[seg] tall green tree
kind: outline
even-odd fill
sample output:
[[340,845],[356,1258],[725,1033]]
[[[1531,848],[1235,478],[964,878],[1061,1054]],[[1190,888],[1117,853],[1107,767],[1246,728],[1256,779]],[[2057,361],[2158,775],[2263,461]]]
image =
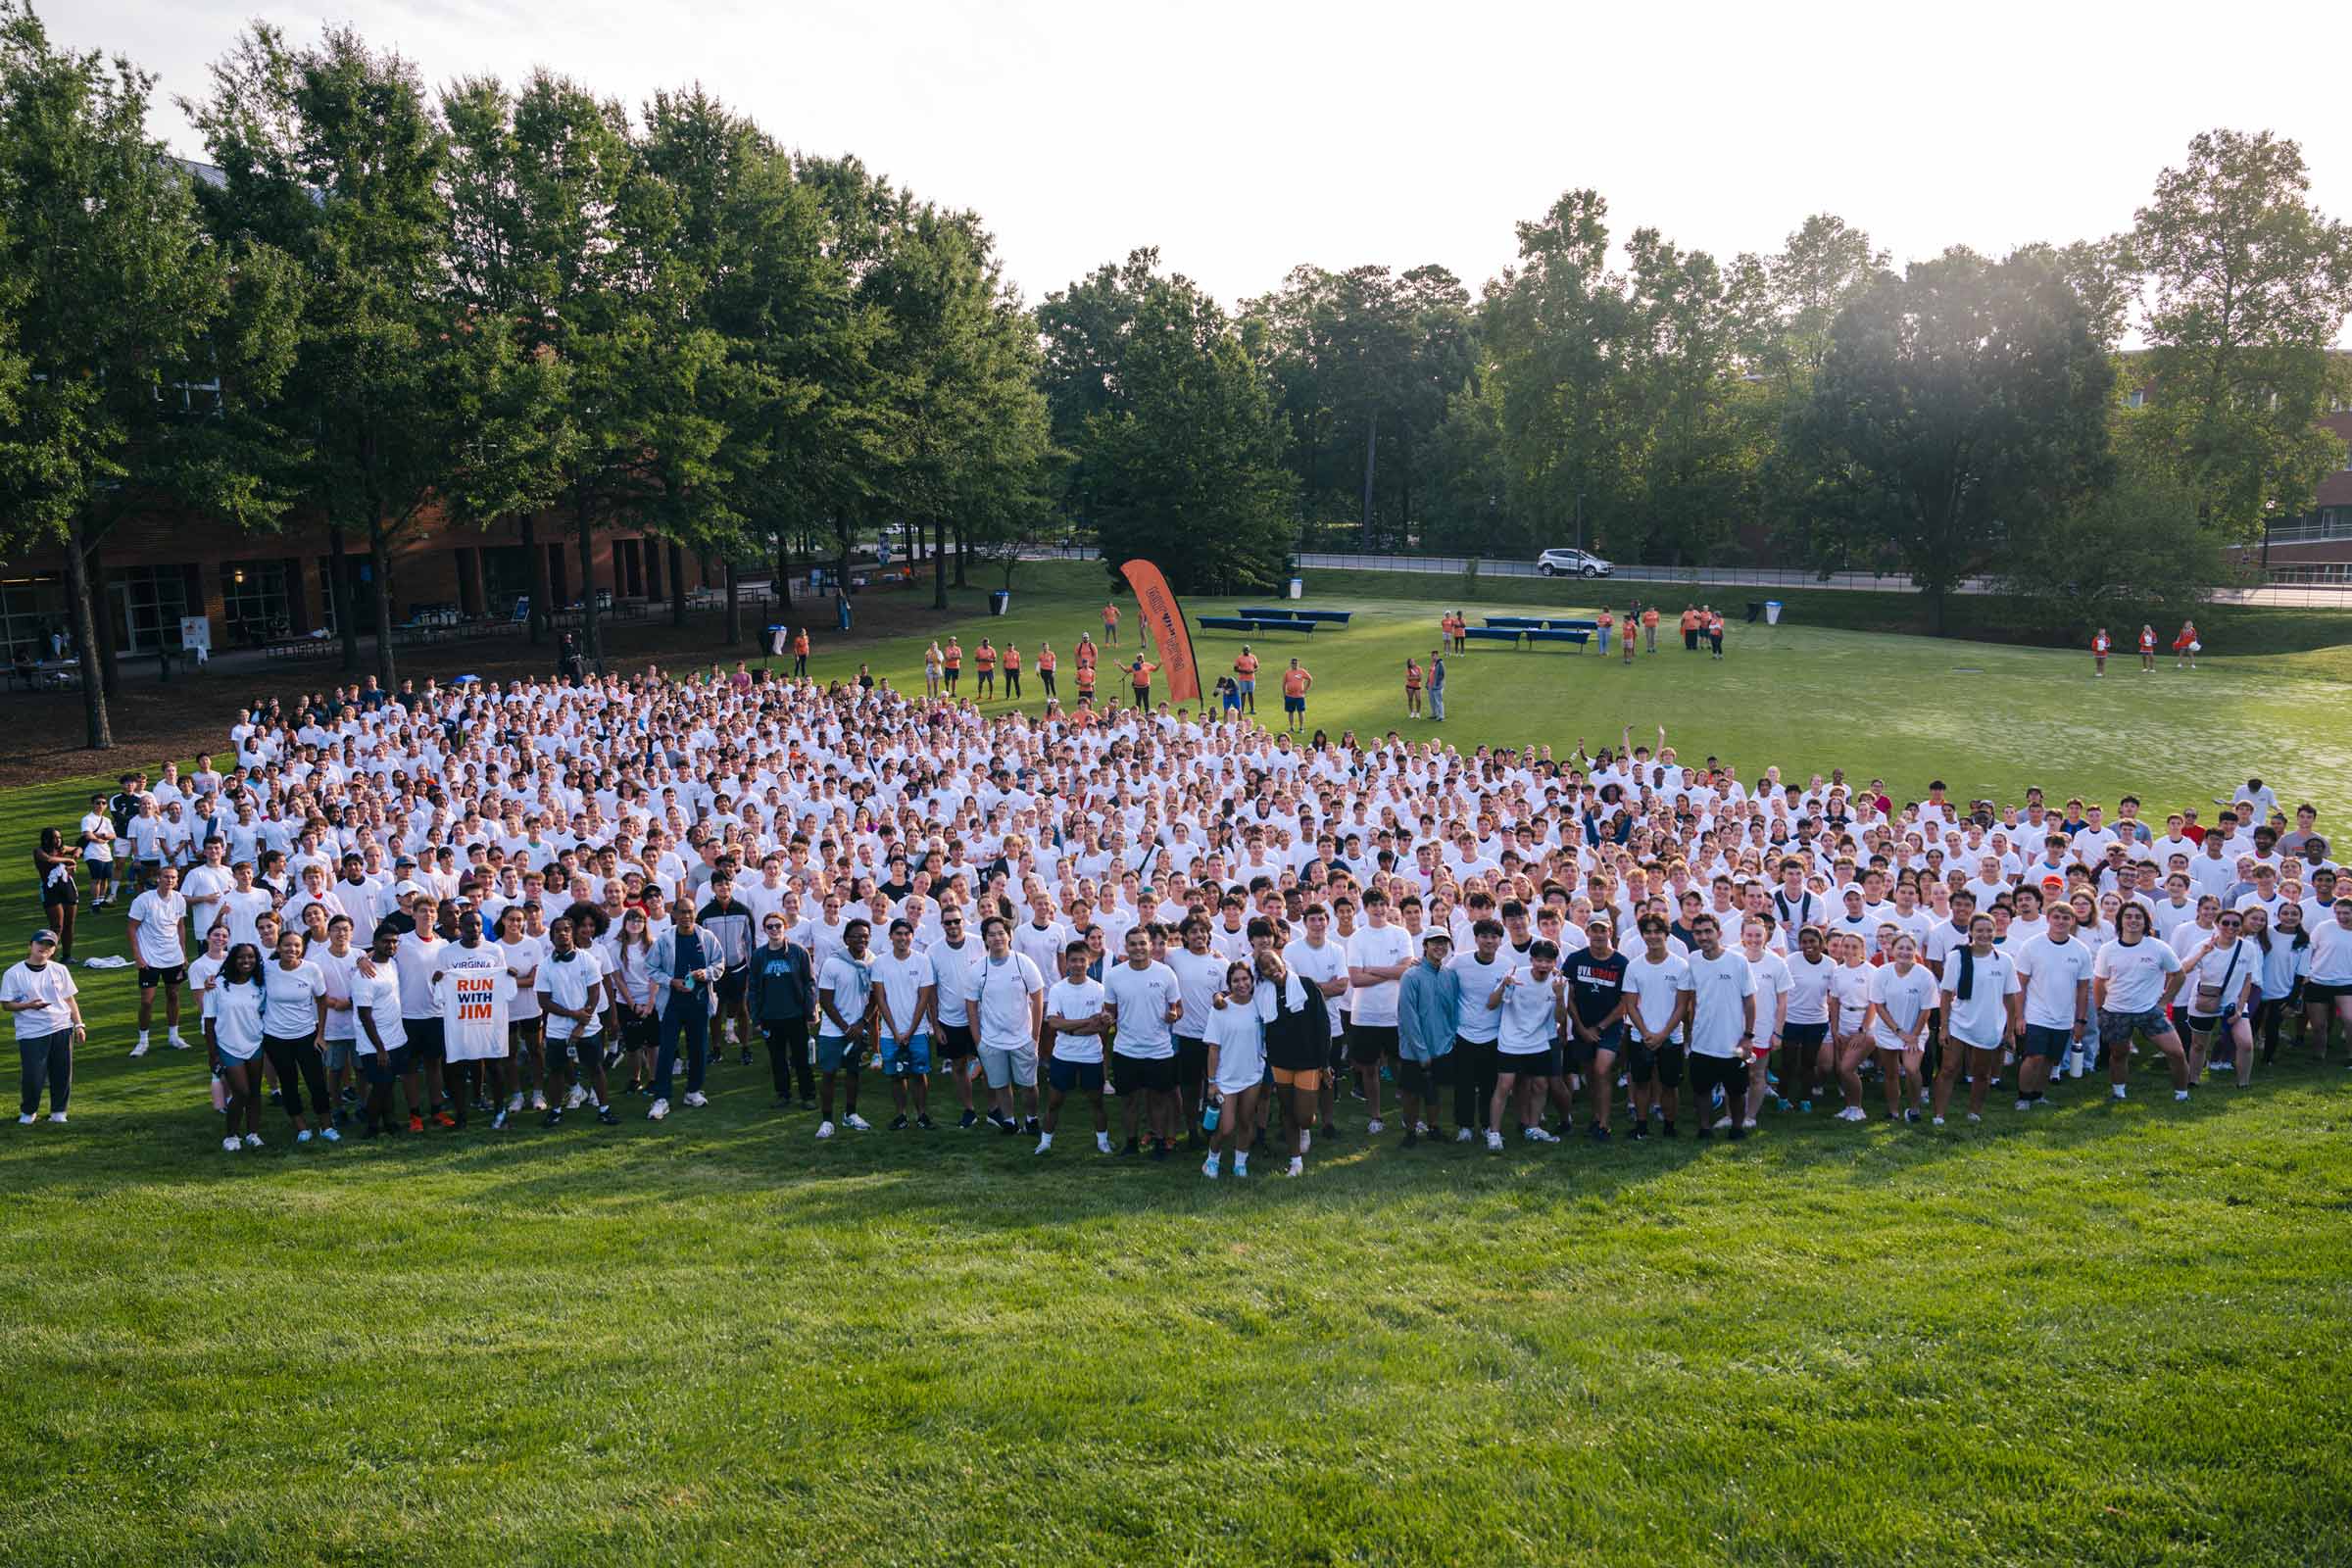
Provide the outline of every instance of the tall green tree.
[[186,107],[222,177],[199,195],[214,238],[233,257],[270,250],[293,258],[304,281],[297,353],[278,416],[289,436],[306,444],[303,500],[326,524],[335,553],[329,584],[348,667],[356,667],[358,628],[341,549],[347,533],[367,544],[377,675],[386,690],[397,684],[393,629],[398,545],[436,513],[452,521],[502,515],[538,501],[533,463],[550,377],[500,333],[479,331],[448,293],[443,259],[450,218],[441,181],[448,143],[413,64],[344,29],[329,29],[315,46],[295,50],[275,28],[260,23],[214,69],[211,95]]
[[2184,164],[2162,172],[2149,204],[2138,211],[2132,240],[2147,288],[2145,385],[2149,404],[2129,426],[2135,444],[2174,472],[2196,496],[2200,517],[2225,540],[2256,538],[2268,521],[2308,511],[2320,479],[2343,461],[2342,443],[2317,421],[2346,392],[2347,372],[2328,353],[2352,309],[2352,229],[2311,207],[2307,167],[2298,143],[2272,134],[2217,130],[2193,137]]
[[29,372],[0,382],[0,536],[13,548],[62,547],[82,680],[89,748],[113,746],[104,667],[113,650],[94,611],[93,583],[107,532],[128,519],[199,514],[250,528],[273,527],[286,507],[247,413],[274,393],[289,357],[283,326],[299,295],[283,259],[257,251],[235,270],[199,226],[187,175],[143,129],[153,79],[122,60],[57,51],[36,17],[15,0],[0,0],[0,273],[14,304],[15,341]]
[[2027,251],[1997,264],[1957,248],[1870,286],[1838,316],[1798,437],[1804,458],[1832,477],[1839,520],[1872,547],[1883,545],[1929,598],[1936,631],[1942,630],[1946,596],[1964,580],[1998,564],[2005,541],[2022,537],[2096,496],[2112,478],[2108,409],[2114,370],[2095,334],[2090,312],[2049,255]]
[[1289,555],[1294,481],[1282,466],[1283,432],[1266,384],[1226,314],[1183,274],[1152,274],[1143,281],[1105,407],[1088,416],[1076,449],[1093,485],[1097,533],[1106,566],[1140,556],[1157,563],[1178,589],[1267,589],[1278,579]]
[[493,79],[462,81],[444,95],[443,110],[464,174],[449,185],[452,287],[474,320],[500,328],[513,350],[560,376],[543,414],[531,489],[551,496],[578,550],[584,655],[601,662],[603,647],[595,558],[597,535],[615,526],[657,519],[671,530],[709,527],[723,517],[732,473],[725,465],[729,366],[724,341],[697,314],[706,281],[681,247],[678,194],[651,169],[625,110],[552,73],[539,72],[514,96]]

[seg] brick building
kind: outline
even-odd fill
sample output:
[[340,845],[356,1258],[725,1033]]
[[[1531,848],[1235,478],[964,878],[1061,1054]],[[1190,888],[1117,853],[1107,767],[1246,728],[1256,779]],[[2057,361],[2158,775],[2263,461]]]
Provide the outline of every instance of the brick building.
[[[323,527],[256,536],[197,521],[126,524],[103,541],[93,581],[93,612],[121,655],[180,647],[182,616],[206,615],[213,648],[220,652],[334,630],[330,583],[336,558]],[[446,526],[429,516],[396,544],[391,561],[391,618],[396,625],[425,612],[452,611],[464,617],[511,617],[531,587],[530,549],[545,554],[551,602],[558,608],[579,603],[582,583],[576,540],[558,523],[542,518],[532,547],[521,542],[519,523],[486,531]],[[675,556],[662,540],[618,530],[596,537],[593,567],[596,588],[616,600],[667,598],[674,564],[689,590],[723,583],[723,569],[691,554]],[[0,656],[24,647],[47,657],[52,630],[71,625],[61,551],[0,563]],[[363,635],[374,626],[376,582],[364,543],[346,539],[343,570]]]
[[2342,466],[2320,483],[2313,510],[2299,517],[2281,520],[2269,527],[2264,544],[2242,548],[2238,557],[2247,564],[2267,567],[2274,578],[2307,581],[2352,581],[2352,410],[2339,410],[2325,416],[2322,421],[2345,445]]

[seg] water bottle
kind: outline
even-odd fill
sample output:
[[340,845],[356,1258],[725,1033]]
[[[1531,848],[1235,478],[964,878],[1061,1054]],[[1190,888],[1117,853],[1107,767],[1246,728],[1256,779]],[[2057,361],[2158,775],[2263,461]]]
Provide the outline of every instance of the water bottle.
[[1201,1117],[1201,1126],[1204,1133],[1213,1134],[1218,1130],[1221,1118],[1221,1108],[1222,1097],[1214,1094],[1204,1102]]

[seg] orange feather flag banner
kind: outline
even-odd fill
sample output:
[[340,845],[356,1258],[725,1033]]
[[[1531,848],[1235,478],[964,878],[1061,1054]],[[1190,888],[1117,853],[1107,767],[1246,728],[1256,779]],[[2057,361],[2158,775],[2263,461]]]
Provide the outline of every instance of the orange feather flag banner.
[[1202,693],[1185,613],[1159,568],[1149,561],[1139,559],[1125,563],[1119,570],[1137,597],[1143,620],[1151,629],[1162,673],[1166,676],[1170,701],[1199,701]]

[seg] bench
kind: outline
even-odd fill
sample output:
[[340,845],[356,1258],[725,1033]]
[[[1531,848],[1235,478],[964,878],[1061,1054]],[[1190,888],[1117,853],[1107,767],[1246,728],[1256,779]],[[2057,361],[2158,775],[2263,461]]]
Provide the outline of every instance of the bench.
[[1570,643],[1576,645],[1580,653],[1593,635],[1592,631],[1565,629],[1531,629],[1524,632],[1528,645],[1532,647],[1541,643]]
[[1464,628],[1461,636],[1466,640],[1503,641],[1516,645],[1522,633],[1520,628],[1493,626]]
[[1300,632],[1310,634],[1315,630],[1315,622],[1289,620],[1262,620],[1238,616],[1204,616],[1196,617],[1200,628],[1234,631],[1255,634],[1274,632]]
[[1235,612],[1237,616],[1259,620],[1287,620],[1304,618],[1304,612],[1284,608],[1254,607],[1240,607]]
[[1542,628],[1544,623],[1541,618],[1521,616],[1483,616],[1483,625],[1494,628],[1521,630]]
[[1334,624],[1344,627],[1349,623],[1352,612],[1326,610],[1300,610],[1291,612],[1293,618],[1300,620],[1326,624]]
[[1571,619],[1547,619],[1544,623],[1545,629],[1596,632],[1598,628],[1598,622],[1593,619],[1569,618]]

